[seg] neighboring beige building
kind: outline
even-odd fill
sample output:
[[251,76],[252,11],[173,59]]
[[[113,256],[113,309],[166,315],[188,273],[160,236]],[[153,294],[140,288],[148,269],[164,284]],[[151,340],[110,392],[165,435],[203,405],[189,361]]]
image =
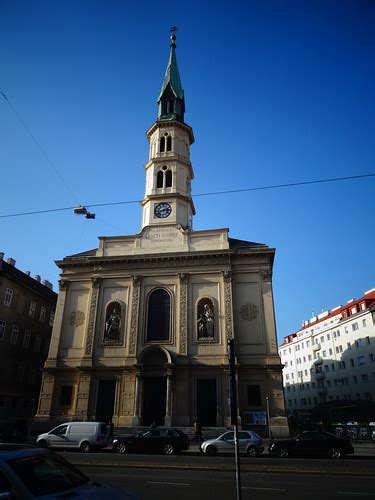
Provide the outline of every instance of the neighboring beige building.
[[275,436],[288,433],[284,410],[281,365],[277,350],[272,285],[272,270],[275,250],[265,245],[228,238],[228,229],[192,230],[192,218],[195,213],[191,191],[193,171],[190,159],[190,147],[194,141],[193,131],[184,121],[185,102],[175,55],[175,35],[171,36],[170,58],[158,102],[158,119],[146,133],[151,147],[146,168],[146,186],[142,209],[142,228],[139,234],[128,236],[100,237],[98,249],[67,257],[57,263],[61,270],[60,290],[50,351],[44,369],[37,421],[55,423],[68,419],[84,419],[113,420],[115,426],[167,425],[190,426],[198,416],[204,426],[229,426],[227,339],[235,337],[238,367],[239,412],[243,423],[255,415],[266,412],[266,397],[270,406],[270,423]]

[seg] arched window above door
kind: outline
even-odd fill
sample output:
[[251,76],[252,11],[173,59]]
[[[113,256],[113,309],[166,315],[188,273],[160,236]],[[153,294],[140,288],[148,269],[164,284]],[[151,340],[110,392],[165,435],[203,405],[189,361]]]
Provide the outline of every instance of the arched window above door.
[[166,341],[170,341],[170,331],[171,299],[169,293],[163,289],[156,289],[149,295],[148,302],[147,325],[147,331],[146,340],[147,342]]

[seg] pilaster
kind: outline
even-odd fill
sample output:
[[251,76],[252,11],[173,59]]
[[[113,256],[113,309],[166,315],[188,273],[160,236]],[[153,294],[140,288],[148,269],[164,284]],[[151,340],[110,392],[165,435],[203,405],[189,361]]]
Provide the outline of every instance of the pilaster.
[[140,297],[141,280],[141,276],[133,276],[132,296],[131,311],[130,333],[129,338],[129,355],[136,356],[136,349],[138,334],[139,315]]
[[187,305],[188,289],[189,275],[185,273],[181,273],[179,276],[179,314],[180,331],[179,340],[179,355],[187,355],[187,350],[188,312],[188,303]]
[[224,293],[224,301],[225,323],[225,331],[226,339],[233,338],[233,311],[232,288],[232,271],[223,271]]
[[82,361],[85,366],[91,365],[92,361],[88,362],[92,356],[93,350],[93,345],[96,328],[96,323],[98,304],[100,286],[101,282],[101,278],[95,276],[92,280],[92,287],[91,292],[89,314],[87,331],[86,338],[85,352],[84,357]]

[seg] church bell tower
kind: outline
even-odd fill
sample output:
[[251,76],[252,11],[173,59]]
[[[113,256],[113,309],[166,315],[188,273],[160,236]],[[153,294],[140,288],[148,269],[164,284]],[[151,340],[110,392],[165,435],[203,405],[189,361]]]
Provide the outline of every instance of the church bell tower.
[[195,213],[194,205],[191,196],[191,182],[194,176],[190,158],[190,147],[194,140],[193,129],[184,122],[185,101],[176,59],[176,37],[173,29],[171,32],[170,55],[158,102],[158,118],[147,132],[147,137],[149,141],[149,160],[145,166],[146,176],[145,196],[142,202],[142,228],[149,226],[178,224],[184,229],[192,229],[192,217]]

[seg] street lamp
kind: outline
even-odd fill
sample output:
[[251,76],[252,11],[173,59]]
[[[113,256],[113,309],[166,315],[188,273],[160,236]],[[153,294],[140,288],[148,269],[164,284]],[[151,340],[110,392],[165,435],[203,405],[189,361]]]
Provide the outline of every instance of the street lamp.
[[269,400],[269,399],[268,395],[267,397],[266,395],[266,405],[267,417],[268,435],[269,439],[271,439],[271,435],[270,420]]

